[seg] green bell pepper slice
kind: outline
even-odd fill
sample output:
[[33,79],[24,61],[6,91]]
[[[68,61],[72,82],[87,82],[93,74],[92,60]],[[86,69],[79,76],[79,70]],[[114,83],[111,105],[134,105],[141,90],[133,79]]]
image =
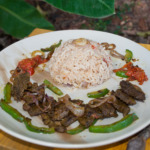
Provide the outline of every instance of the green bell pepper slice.
[[58,88],[51,83],[47,80],[44,80],[44,83],[46,87],[56,94],[60,96],[63,95],[63,92]]
[[109,93],[109,90],[106,88],[101,90],[88,93],[87,94],[88,97],[91,98],[99,98],[104,96]]
[[32,126],[31,119],[27,118],[25,118],[24,121],[24,123],[26,127],[29,131],[37,133],[50,134],[55,132],[54,128],[38,127],[33,125]]
[[8,82],[5,86],[4,89],[4,101],[7,103],[11,103],[11,92],[12,84]]
[[131,61],[133,57],[133,55],[132,51],[131,51],[127,49],[126,48],[125,60],[127,63]]
[[67,130],[68,135],[69,134],[74,135],[79,133],[85,130],[86,128],[84,126],[80,125],[74,128],[69,130]]
[[23,122],[25,117],[17,110],[11,106],[7,104],[8,103],[3,100],[1,100],[0,103],[1,108],[6,112],[12,117],[16,120],[20,122]]
[[54,52],[55,48],[59,47],[61,44],[62,40],[60,40],[59,43],[51,45],[51,46],[46,48],[42,48],[41,51],[46,52],[50,52],[48,51]]
[[[68,134],[74,135],[79,133],[85,130],[86,128],[87,130],[87,128],[80,124],[80,125],[75,128],[68,130],[67,131]],[[95,119],[92,124],[93,126],[97,121],[97,119]]]
[[128,78],[127,74],[126,76],[126,71],[118,71],[117,70],[116,75],[123,78]]
[[132,124],[132,123],[138,119],[138,116],[134,113],[130,114],[129,114],[120,120],[111,124],[105,125],[91,126],[89,127],[89,131],[95,133],[109,133],[118,131],[123,129],[127,127]]

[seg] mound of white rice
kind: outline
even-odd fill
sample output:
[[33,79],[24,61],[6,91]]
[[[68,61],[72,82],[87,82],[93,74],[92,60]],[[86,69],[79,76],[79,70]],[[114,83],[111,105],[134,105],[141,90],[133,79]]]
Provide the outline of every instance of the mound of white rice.
[[86,87],[102,84],[105,81],[111,77],[112,69],[112,63],[111,58],[108,51],[104,50],[104,49],[99,43],[81,38],[74,40],[70,40],[66,42],[56,49],[51,58],[49,64],[50,75],[52,79],[56,82],[60,84],[70,85],[77,88]]

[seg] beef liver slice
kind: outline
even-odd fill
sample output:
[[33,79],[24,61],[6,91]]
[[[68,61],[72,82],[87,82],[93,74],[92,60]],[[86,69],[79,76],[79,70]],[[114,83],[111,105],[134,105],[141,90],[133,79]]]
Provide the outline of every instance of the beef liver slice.
[[144,99],[145,101],[145,94],[140,87],[137,86],[133,84],[128,81],[124,81],[124,80],[120,82],[121,89],[124,91],[122,92],[124,92],[130,96],[131,96],[137,100],[143,101]]
[[15,100],[20,101],[22,96],[23,96],[23,93],[26,88],[27,90],[27,85],[30,81],[30,76],[28,72],[20,74],[18,76],[14,78],[12,89],[12,96],[13,96]]

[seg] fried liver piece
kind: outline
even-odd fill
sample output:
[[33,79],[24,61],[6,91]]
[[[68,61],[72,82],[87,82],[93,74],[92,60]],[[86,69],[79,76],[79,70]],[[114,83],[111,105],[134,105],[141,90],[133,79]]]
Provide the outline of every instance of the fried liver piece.
[[30,105],[30,110],[29,108],[28,112],[30,115],[31,116],[37,116],[43,113],[43,111],[38,107],[34,104],[33,103],[31,107]]
[[121,89],[117,89],[115,93],[116,98],[117,97],[124,102],[129,105],[133,105],[136,104],[136,101],[131,97],[122,91]]
[[95,118],[93,117],[93,113],[95,113],[94,109],[91,108],[87,105],[85,105],[85,110],[84,115],[78,118],[79,123],[85,127],[87,128],[91,125],[92,125],[93,122]]
[[122,80],[120,83],[121,88],[123,92],[124,92],[130,96],[131,96],[137,100],[141,101],[145,100],[145,94],[140,87],[137,86],[133,84],[128,81],[126,81]]
[[57,120],[61,120],[66,117],[67,117],[69,113],[69,109],[66,107],[64,103],[59,103],[55,109],[53,116],[53,120],[57,121],[55,120],[59,121]]
[[41,116],[42,119],[44,124],[46,125],[50,124],[51,121],[49,116],[48,113],[42,113]]
[[122,115],[125,116],[130,112],[130,107],[126,104],[120,100],[116,98],[116,100],[112,102],[112,104],[117,111],[124,114]]
[[106,102],[107,103],[105,103],[98,107],[102,113],[104,117],[104,118],[113,117],[117,117],[118,115],[115,109],[111,104]]
[[27,72],[25,73],[18,74],[18,76],[14,78],[12,89],[12,96],[13,96],[15,100],[20,101],[24,93],[25,89],[27,89],[28,84],[30,81],[30,74]]
[[61,122],[62,125],[66,127],[67,127],[76,121],[77,121],[77,117],[70,112],[68,115],[68,116],[65,117]]
[[50,115],[49,116],[49,112],[47,113],[45,113],[41,114],[41,118],[42,118],[44,124],[49,126],[50,128],[53,127],[54,127],[54,129],[58,132],[62,133],[66,132],[66,127],[61,124],[61,119],[60,121],[56,121],[52,119],[54,118]]

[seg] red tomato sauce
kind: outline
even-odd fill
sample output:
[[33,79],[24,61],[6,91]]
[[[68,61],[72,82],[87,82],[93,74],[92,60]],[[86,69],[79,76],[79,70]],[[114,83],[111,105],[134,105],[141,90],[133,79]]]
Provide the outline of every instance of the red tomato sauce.
[[143,82],[148,80],[148,78],[144,71],[144,70],[137,66],[133,66],[132,62],[128,62],[130,63],[125,64],[122,68],[113,70],[114,72],[121,71],[125,71],[126,73],[125,74],[130,77],[127,79],[130,81],[137,80],[141,86],[143,83]]
[[19,62],[17,67],[19,68],[24,72],[29,72],[30,75],[33,75],[35,71],[35,68],[39,65],[48,61],[47,59],[42,57],[41,55],[38,55],[32,58],[28,58],[24,59]]

